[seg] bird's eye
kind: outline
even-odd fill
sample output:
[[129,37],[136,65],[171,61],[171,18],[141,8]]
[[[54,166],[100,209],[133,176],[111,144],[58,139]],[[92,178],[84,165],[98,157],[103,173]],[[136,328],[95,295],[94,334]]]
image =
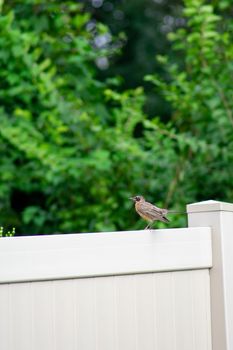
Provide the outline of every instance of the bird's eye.
[[138,196],[137,195],[135,199],[137,200],[135,201],[140,201],[140,197]]

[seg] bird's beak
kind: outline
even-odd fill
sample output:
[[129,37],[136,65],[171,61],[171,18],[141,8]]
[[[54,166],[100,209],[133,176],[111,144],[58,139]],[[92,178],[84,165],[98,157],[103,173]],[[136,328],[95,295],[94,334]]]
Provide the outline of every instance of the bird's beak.
[[134,197],[129,197],[130,200],[134,200]]

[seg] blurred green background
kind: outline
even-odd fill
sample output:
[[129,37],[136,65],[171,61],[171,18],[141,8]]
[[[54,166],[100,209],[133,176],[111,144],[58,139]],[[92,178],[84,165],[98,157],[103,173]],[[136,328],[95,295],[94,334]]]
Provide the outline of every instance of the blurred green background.
[[[171,1],[165,0],[136,0],[132,1],[96,0],[84,1],[0,0],[0,226],[4,226],[6,230],[15,227],[17,235],[24,235],[138,229],[146,225],[138,218],[128,197],[139,194],[159,206],[183,212],[187,203],[210,199],[233,202],[233,23],[232,19],[233,7],[231,0],[208,1],[200,0]],[[167,227],[180,227],[186,225],[185,215],[174,215],[169,217],[172,221]],[[164,227],[162,222],[156,227]]]

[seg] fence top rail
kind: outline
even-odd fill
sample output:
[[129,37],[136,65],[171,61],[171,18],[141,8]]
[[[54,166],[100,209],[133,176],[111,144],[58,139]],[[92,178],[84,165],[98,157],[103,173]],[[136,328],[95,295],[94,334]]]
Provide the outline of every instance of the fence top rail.
[[0,283],[7,283],[33,281],[101,276],[156,272],[208,268],[212,266],[211,231],[210,227],[196,227],[192,228],[153,230],[97,233],[42,236],[0,238]]

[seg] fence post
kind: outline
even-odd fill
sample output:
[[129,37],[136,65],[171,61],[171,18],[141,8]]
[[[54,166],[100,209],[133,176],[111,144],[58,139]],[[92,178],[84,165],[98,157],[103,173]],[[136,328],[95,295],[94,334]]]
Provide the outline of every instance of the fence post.
[[213,350],[233,350],[233,204],[215,201],[211,200],[187,205],[188,219],[188,227],[209,226],[212,228],[212,242],[213,266],[210,270],[210,285],[211,301],[212,345]]

